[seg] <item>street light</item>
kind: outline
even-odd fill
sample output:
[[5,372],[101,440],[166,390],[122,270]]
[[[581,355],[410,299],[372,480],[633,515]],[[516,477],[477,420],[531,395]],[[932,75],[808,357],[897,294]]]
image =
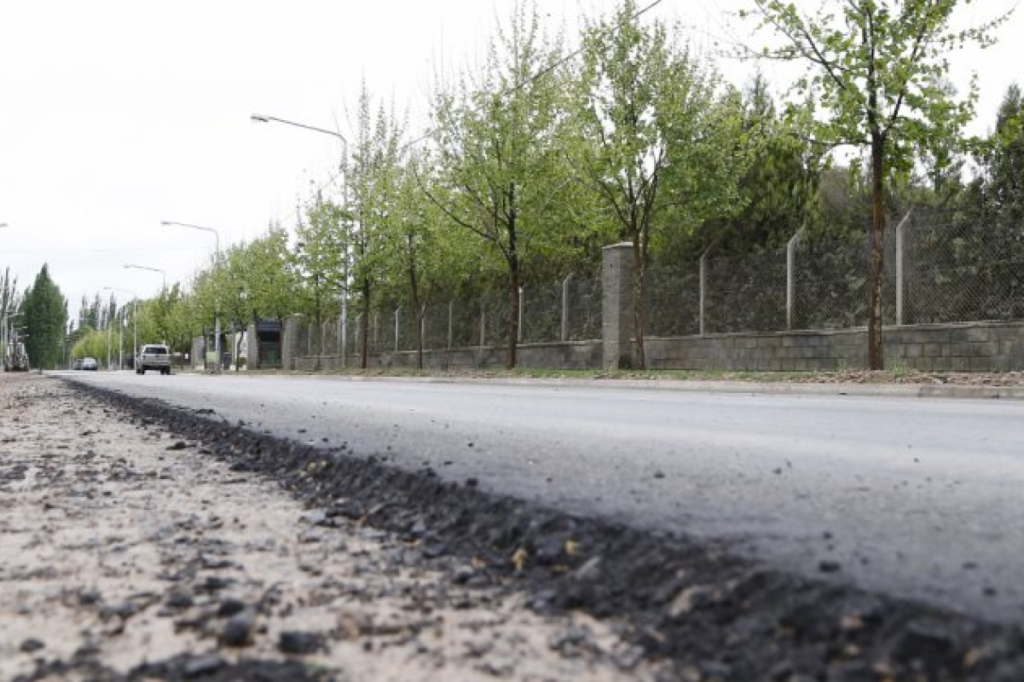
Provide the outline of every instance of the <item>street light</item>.
[[[174,221],[161,221],[161,226],[172,226],[179,227],[207,232],[213,234],[215,239],[215,260],[219,265],[220,259],[220,241],[218,231],[214,228],[185,223]],[[215,350],[216,358],[214,371],[219,373],[221,364],[221,327],[220,322],[219,291],[215,288]]]
[[[137,334],[137,307],[138,297],[137,293],[131,290],[127,289],[111,287],[102,287],[106,291],[113,291],[133,295],[133,369],[136,365],[138,353]],[[123,352],[120,351],[121,344],[119,342],[119,352],[121,356],[119,359],[119,367],[123,368]],[[122,318],[122,330],[123,328],[123,316]]]
[[134,264],[124,264],[124,269],[136,269],[159,273],[163,277],[162,289],[166,289],[166,271],[158,268]]
[[[267,123],[274,122],[328,135],[335,137],[341,140],[344,146],[343,153],[343,158],[347,158],[349,141],[339,132],[267,115],[254,113],[249,117],[253,123]],[[347,361],[347,275],[347,267],[344,276],[344,289],[342,293],[341,322],[341,360],[342,368],[346,367]]]
[[313,126],[288,120],[266,115],[253,113],[250,117],[252,122],[261,123],[267,123],[274,122],[292,126],[332,136],[342,140],[347,146],[348,140],[339,132]]

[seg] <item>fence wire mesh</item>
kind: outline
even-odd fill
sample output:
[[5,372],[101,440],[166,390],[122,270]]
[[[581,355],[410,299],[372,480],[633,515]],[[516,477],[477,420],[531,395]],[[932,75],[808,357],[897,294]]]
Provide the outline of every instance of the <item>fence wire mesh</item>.
[[424,328],[424,348],[428,350],[443,350],[448,348],[449,316],[449,303],[428,305],[425,310],[423,318]]
[[509,294],[505,291],[500,291],[483,299],[483,309],[485,336],[485,345],[506,347],[508,340],[510,307]]
[[[885,242],[882,308],[884,324],[945,323],[1024,319],[1024,225],[995,220],[978,220],[959,213],[917,212],[889,219]],[[869,229],[843,238],[801,237],[795,245],[792,275],[792,327],[796,329],[839,329],[865,326],[868,319],[868,284],[871,250]],[[788,277],[786,249],[750,254],[706,257],[704,269],[704,332],[711,333],[778,331],[787,329]],[[574,274],[566,281],[523,287],[521,342],[539,343],[601,339],[602,318],[602,282],[599,273]],[[425,350],[507,345],[511,307],[507,291],[496,291],[482,298],[427,305],[423,316]],[[647,267],[645,287],[645,334],[659,338],[700,334],[701,282],[699,261],[684,262],[656,262]],[[365,324],[369,354],[393,351],[396,345],[394,308],[372,312],[367,318],[350,310],[346,327],[348,356],[357,358]],[[303,355],[337,356],[342,353],[340,320],[326,319],[319,327],[307,318],[296,329],[296,346]],[[398,350],[416,350],[419,316],[404,307],[398,314]],[[902,289],[902,321],[897,317],[897,298]]]
[[480,345],[480,318],[481,306],[479,300],[465,299],[460,301],[455,301],[452,307],[452,348],[465,348]]
[[914,213],[904,233],[904,302],[906,323],[936,323],[1019,319],[1024,318],[1024,226],[1001,221],[980,221],[959,213]]
[[767,331],[786,329],[786,258],[785,251],[715,258],[708,256],[705,265],[705,332],[712,333]]
[[853,240],[806,240],[799,242],[794,254],[794,327],[806,329],[838,329],[866,325],[868,317],[868,277],[869,251],[863,237],[858,236]]
[[653,264],[646,269],[644,297],[644,332],[646,336],[663,337],[694,335],[700,333],[700,287],[699,264],[692,263],[669,263]]
[[561,341],[562,311],[562,285],[557,283],[545,286],[527,286],[523,288],[522,332],[521,336],[523,343],[540,343]]
[[570,277],[568,288],[568,341],[574,341],[600,339],[602,332],[602,291],[600,275],[587,275]]

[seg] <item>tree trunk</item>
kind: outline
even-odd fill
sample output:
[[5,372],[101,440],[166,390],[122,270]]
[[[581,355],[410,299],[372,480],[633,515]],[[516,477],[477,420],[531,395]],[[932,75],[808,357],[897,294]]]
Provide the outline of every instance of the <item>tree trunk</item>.
[[519,330],[520,296],[521,278],[521,264],[518,254],[518,226],[517,221],[518,213],[516,201],[516,186],[513,182],[509,187],[508,194],[509,209],[507,218],[509,281],[509,318],[507,322],[508,336],[508,347],[506,361],[506,369],[514,369],[517,365],[517,357]]
[[315,314],[316,332],[314,342],[316,346],[315,364],[314,371],[319,371],[321,367],[322,341],[322,316],[319,283],[318,279],[315,285]]
[[870,370],[884,370],[884,352],[882,334],[882,286],[884,275],[884,244],[885,218],[883,188],[884,158],[885,136],[877,132],[872,134],[871,143],[872,169],[872,203],[873,207],[872,226],[872,243],[869,272],[869,283],[868,355],[868,364]]
[[415,253],[415,249],[412,235],[407,235],[408,261],[409,266],[408,271],[410,283],[410,290],[413,310],[416,314],[415,318],[417,322],[416,332],[417,344],[417,369],[423,370],[423,349],[424,345],[423,332],[423,320],[424,312],[420,304],[420,300],[418,288],[418,276],[416,266]]
[[506,362],[506,369],[513,369],[517,366],[518,324],[520,307],[519,302],[519,295],[521,278],[519,268],[518,260],[516,260],[514,266],[510,267],[509,288],[509,316],[507,328],[509,333]]

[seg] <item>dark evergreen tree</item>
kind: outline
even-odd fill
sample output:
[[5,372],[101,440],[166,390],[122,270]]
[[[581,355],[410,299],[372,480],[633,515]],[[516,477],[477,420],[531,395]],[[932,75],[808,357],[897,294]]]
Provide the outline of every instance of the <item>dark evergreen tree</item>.
[[48,266],[44,264],[33,284],[27,291],[21,304],[22,320],[26,335],[25,344],[33,367],[48,369],[56,367],[61,358],[67,321],[67,303],[60,290],[49,275]]

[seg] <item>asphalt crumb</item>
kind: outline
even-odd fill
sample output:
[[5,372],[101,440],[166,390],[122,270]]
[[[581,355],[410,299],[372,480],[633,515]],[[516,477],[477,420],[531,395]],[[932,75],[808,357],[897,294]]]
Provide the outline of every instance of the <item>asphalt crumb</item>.
[[[79,384],[78,389],[121,411],[141,424],[158,424],[179,439],[199,442],[209,456],[228,463],[233,470],[264,476],[325,517],[354,520],[363,527],[391,533],[412,545],[427,560],[447,566],[452,582],[480,585],[506,583],[522,593],[530,608],[540,614],[586,613],[597,619],[617,618],[630,648],[616,657],[624,671],[641,659],[667,662],[671,672],[666,679],[729,679],[742,680],[849,679],[1024,680],[1024,629],[984,622],[922,604],[858,590],[825,577],[818,580],[778,572],[732,554],[724,543],[632,528],[608,519],[580,518],[524,501],[489,493],[467,480],[464,484],[446,481],[435,474],[398,469],[376,459],[354,457],[341,448],[317,447],[277,438],[153,400],[142,400]],[[588,646],[586,633],[567,631],[550,642],[551,648],[568,652]],[[823,573],[836,574],[839,566],[822,565]]]

